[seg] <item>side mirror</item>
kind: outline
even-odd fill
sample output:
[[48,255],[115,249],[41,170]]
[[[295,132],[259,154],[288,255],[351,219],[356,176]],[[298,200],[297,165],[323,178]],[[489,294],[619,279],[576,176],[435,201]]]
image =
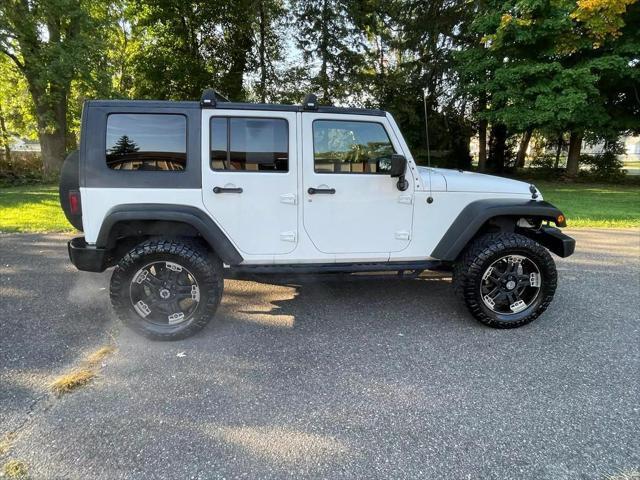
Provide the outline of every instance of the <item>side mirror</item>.
[[397,186],[398,190],[403,191],[408,190],[409,184],[405,177],[405,173],[407,165],[407,160],[403,155],[397,154],[393,154],[391,157],[391,163],[390,176],[393,178],[398,178]]
[[395,178],[403,176],[406,170],[407,162],[406,158],[402,155],[398,154],[393,154],[391,157],[391,161],[390,176]]

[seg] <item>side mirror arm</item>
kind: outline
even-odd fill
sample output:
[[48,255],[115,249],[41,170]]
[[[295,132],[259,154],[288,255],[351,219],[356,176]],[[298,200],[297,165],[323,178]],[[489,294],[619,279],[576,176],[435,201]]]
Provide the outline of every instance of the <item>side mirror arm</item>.
[[403,191],[407,190],[409,187],[409,183],[406,179],[405,175],[406,171],[407,163],[406,159],[403,155],[393,154],[391,158],[392,165],[391,174],[392,177],[397,177],[398,179],[396,186],[397,186],[398,190]]
[[406,179],[404,174],[402,174],[398,179],[396,186],[399,191],[406,191],[409,187],[409,183]]

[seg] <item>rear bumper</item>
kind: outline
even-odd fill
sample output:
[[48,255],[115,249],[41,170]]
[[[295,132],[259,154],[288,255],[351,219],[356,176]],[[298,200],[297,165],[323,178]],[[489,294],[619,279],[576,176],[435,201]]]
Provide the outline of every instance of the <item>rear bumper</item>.
[[107,267],[107,250],[88,245],[83,237],[77,237],[68,242],[68,253],[71,261],[77,269],[85,271],[96,272],[103,272]]
[[573,254],[575,250],[575,240],[561,232],[559,229],[552,227],[541,227],[538,231],[528,230],[524,230],[524,234],[557,255],[563,258],[567,257]]

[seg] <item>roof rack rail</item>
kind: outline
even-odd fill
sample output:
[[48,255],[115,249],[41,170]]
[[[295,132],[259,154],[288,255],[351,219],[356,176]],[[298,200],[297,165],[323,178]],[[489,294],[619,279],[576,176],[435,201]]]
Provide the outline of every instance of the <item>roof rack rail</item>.
[[205,89],[201,97],[200,102],[200,106],[204,108],[214,108],[218,102],[230,102],[230,100],[212,89]]

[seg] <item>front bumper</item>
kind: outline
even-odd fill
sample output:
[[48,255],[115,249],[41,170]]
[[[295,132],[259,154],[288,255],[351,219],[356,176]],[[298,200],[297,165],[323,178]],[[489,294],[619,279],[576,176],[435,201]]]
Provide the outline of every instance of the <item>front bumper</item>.
[[108,266],[108,253],[106,249],[98,248],[88,245],[83,237],[76,237],[68,242],[68,252],[71,262],[80,270],[94,272],[103,272]]
[[575,240],[561,232],[559,229],[552,227],[542,227],[538,230],[533,230],[527,229],[522,232],[527,236],[532,239],[560,257],[565,258],[573,254],[575,250]]

